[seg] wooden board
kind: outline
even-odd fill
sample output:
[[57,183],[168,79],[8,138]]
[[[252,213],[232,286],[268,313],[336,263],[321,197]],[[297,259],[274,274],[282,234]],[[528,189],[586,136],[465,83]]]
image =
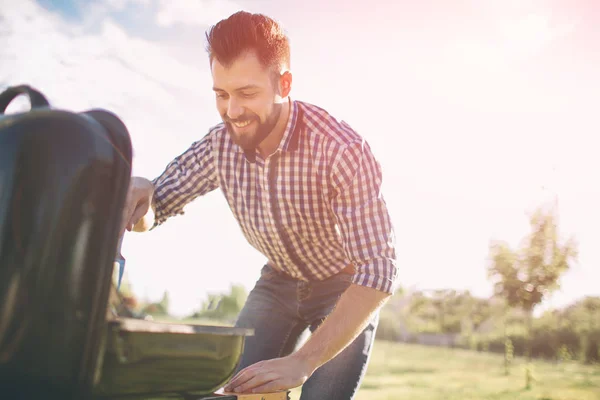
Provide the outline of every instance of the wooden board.
[[217,395],[213,397],[202,399],[205,400],[227,400],[231,399],[242,400],[289,400],[289,391],[280,392],[259,394],[240,394],[224,392],[223,394]]

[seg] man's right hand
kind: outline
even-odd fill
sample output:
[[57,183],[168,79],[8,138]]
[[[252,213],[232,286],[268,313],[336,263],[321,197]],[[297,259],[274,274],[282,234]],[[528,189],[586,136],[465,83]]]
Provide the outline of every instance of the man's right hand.
[[125,230],[130,231],[134,230],[140,232],[146,231],[150,229],[154,222],[154,218],[153,211],[151,207],[154,190],[152,182],[145,178],[139,177],[132,177],[129,188],[123,211],[122,222],[120,233],[121,237],[125,232]]

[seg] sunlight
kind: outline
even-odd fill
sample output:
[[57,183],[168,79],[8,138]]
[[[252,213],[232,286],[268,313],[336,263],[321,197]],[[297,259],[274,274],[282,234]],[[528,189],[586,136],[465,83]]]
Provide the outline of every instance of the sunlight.
[[[85,265],[81,242],[57,253],[56,246],[40,246],[45,262],[24,271],[10,252],[12,230],[0,231],[0,247],[8,242],[8,272],[0,314],[0,387],[18,367],[48,369],[55,365],[92,381],[91,342],[101,346],[94,385],[104,381],[142,392],[191,397],[189,386],[218,373],[219,385],[193,395],[210,400],[248,379],[292,389],[290,399],[334,388],[331,375],[349,380],[358,400],[491,398],[511,399],[597,400],[600,392],[600,233],[600,191],[598,146],[600,90],[600,7],[592,1],[468,0],[461,1],[223,0],[5,0],[0,8],[0,91],[17,84],[29,84],[46,95],[52,108],[77,112],[99,107],[117,115],[127,127],[133,146],[132,175],[154,180],[169,164],[173,186],[159,185],[154,195],[149,182],[138,178],[129,198],[138,199],[138,214],[146,211],[153,195],[158,215],[168,207],[166,199],[178,200],[207,187],[214,189],[186,205],[183,212],[147,233],[126,232],[119,252],[127,260],[121,288],[112,287],[106,309],[102,311],[101,289],[89,303],[86,290],[102,282],[68,278],[52,271],[52,263],[73,267],[57,256],[71,249],[73,265]],[[208,63],[206,29],[240,9],[261,13],[280,21],[290,41],[292,81],[286,70],[277,95],[260,55],[280,61],[288,49],[280,35],[266,36],[277,49]],[[240,39],[256,38],[256,15],[244,25],[243,20],[215,33],[212,50],[239,54]],[[244,344],[242,359],[228,358],[231,343],[186,342],[204,329],[223,328],[231,340],[237,324],[256,330],[237,344]],[[268,264],[297,273],[307,267],[317,277],[328,269],[334,275],[325,281],[301,283],[269,269],[266,257],[250,245],[244,234],[273,259]],[[91,199],[84,203],[88,227],[105,228],[108,210],[100,216]],[[77,226],[75,219],[41,213],[31,224],[58,221],[57,232]],[[100,343],[99,329],[82,330],[81,321],[107,324],[113,339]],[[255,164],[240,151],[239,143],[261,143]],[[9,105],[7,113],[26,112],[30,104],[23,95]],[[52,302],[49,313],[14,323],[21,316],[38,312],[54,297],[66,304]],[[214,128],[229,111],[235,133]],[[351,284],[375,282],[373,289],[388,289],[396,276],[397,289],[383,293]],[[63,198],[74,199],[92,186],[77,181],[78,187]],[[5,119],[10,146],[16,143],[12,116]],[[0,185],[13,185],[11,172],[0,171]],[[36,204],[37,198],[14,203],[10,195],[1,199],[6,204]],[[67,355],[65,359],[45,355],[42,346]],[[232,365],[247,365],[259,360],[234,378]],[[98,317],[94,322],[81,310],[85,302]],[[81,361],[69,343],[86,346]],[[393,233],[384,215],[381,194],[389,211]],[[368,145],[379,165],[363,156]],[[15,224],[13,214],[5,213],[3,223]],[[373,184],[381,167],[382,189]],[[332,247],[340,235],[350,239]],[[157,330],[172,331],[168,336],[156,336]],[[50,335],[34,335],[52,326]],[[360,143],[348,127],[366,140]],[[273,26],[263,20],[258,30]],[[96,135],[96,125],[83,134]]]
[[[598,125],[591,110],[597,99],[598,78],[586,65],[587,52],[564,62],[584,17],[558,13],[541,3],[491,2],[465,6],[462,13],[446,5],[432,10],[425,6],[400,4],[366,10],[357,5],[342,9],[335,25],[316,20],[307,27],[305,9],[264,2],[263,11],[282,20],[293,41],[292,70],[295,78],[291,97],[320,105],[348,123],[367,138],[384,169],[384,189],[397,231],[402,285],[455,286],[489,294],[490,285],[482,270],[490,237],[518,242],[527,229],[526,211],[550,198],[559,197],[564,232],[575,233],[586,245],[576,277],[586,276],[584,285],[600,276],[592,266],[600,262],[600,254],[594,250],[594,218],[600,191],[594,173],[599,167],[591,134]],[[127,123],[134,145],[134,174],[153,178],[161,172],[167,163],[219,121],[211,91],[212,83],[204,51],[203,33],[208,24],[235,8],[249,5],[243,2],[159,2],[151,6],[145,0],[97,2],[82,25],[61,18],[60,9],[27,0],[2,8],[8,45],[0,48],[2,84],[24,80],[41,87],[55,106],[78,109],[101,106],[117,113]],[[127,235],[123,247],[129,280],[139,297],[159,298],[166,289],[172,293],[173,314],[183,316],[195,309],[207,292],[225,290],[234,282],[251,289],[264,258],[245,242],[220,192],[216,191],[187,207],[186,215],[175,218],[153,233]],[[580,295],[577,278],[567,276],[562,296],[567,301]],[[144,10],[145,29],[122,15],[129,10]],[[50,38],[42,50],[28,50],[39,35]],[[392,14],[407,16],[395,25],[383,23]],[[352,25],[368,14],[360,33]],[[321,14],[333,12],[333,5],[322,5]],[[437,21],[433,26],[417,23],[428,18]],[[394,66],[382,75],[379,64]],[[440,268],[450,255],[452,268]],[[430,243],[438,243],[440,251],[431,252]],[[587,292],[598,291],[585,285]]]

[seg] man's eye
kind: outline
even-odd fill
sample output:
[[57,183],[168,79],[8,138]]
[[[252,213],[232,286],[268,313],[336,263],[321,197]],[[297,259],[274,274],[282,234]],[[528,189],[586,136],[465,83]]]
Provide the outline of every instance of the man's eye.
[[256,96],[257,94],[256,92],[248,93],[245,92],[241,94],[243,96],[241,97],[247,98],[251,98]]
[[227,98],[227,94],[223,93],[216,93],[216,97],[220,99],[225,99]]

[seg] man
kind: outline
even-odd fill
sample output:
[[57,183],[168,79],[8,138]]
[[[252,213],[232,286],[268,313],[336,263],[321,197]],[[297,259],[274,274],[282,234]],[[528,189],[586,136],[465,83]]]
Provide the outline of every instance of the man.
[[[146,231],[159,225],[172,216],[183,213],[184,206],[200,196],[220,187],[248,242],[265,255],[268,260],[237,321],[237,326],[255,328],[255,336],[248,338],[238,372],[224,389],[244,393],[283,390],[303,385],[301,399],[352,399],[366,370],[378,319],[378,311],[393,291],[397,274],[392,224],[380,189],[383,174],[367,143],[345,123],[337,120],[319,107],[289,98],[292,85],[289,43],[279,24],[264,15],[239,12],[218,23],[207,32],[209,58],[217,107],[223,121],[169,164],[161,175],[152,181],[133,177],[125,209],[123,230]],[[313,333],[303,346],[294,351],[299,336],[308,326]]]

